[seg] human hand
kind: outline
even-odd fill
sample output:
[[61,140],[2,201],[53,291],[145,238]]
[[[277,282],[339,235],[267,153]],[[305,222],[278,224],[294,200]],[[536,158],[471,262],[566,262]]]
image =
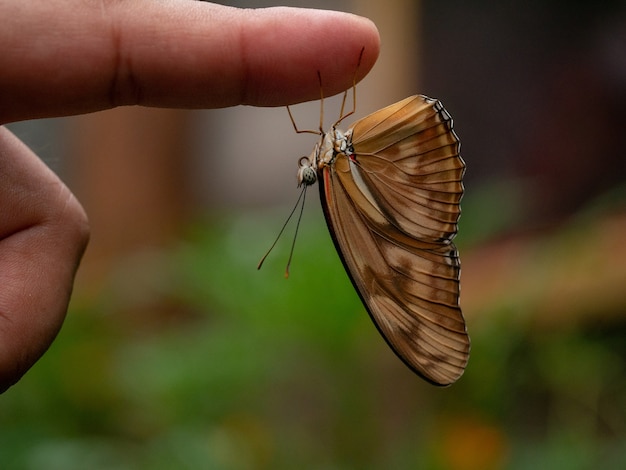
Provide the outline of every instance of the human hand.
[[[318,70],[324,80],[324,94],[330,96],[351,86],[361,48],[365,49],[357,74],[357,81],[371,69],[379,52],[379,38],[375,26],[368,20],[344,13],[286,8],[243,10],[190,0],[151,1],[139,0],[134,2],[58,0],[32,3],[19,0],[0,0],[0,17],[4,18],[0,35],[0,124],[19,120],[86,113],[124,105],[188,108],[211,108],[237,105],[278,106],[319,98]],[[88,239],[89,230],[86,214],[71,192],[33,153],[4,127],[0,127],[0,372],[0,392],[13,385],[37,361],[53,341],[65,317],[76,270]]]

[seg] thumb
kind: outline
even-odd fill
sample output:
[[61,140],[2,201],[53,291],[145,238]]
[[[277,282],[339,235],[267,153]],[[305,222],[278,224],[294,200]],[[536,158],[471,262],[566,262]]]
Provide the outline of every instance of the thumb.
[[4,391],[16,382],[45,352],[59,331],[65,316],[71,293],[75,273],[89,237],[87,218],[82,208],[66,186],[29,149],[4,127],[0,127],[0,175],[3,183],[0,187],[0,391]]

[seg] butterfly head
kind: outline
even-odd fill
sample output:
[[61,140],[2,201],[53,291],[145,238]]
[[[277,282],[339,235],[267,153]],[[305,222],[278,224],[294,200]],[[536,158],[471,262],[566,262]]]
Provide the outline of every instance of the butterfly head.
[[313,160],[314,162],[316,154],[318,147],[316,144],[316,148],[313,153],[311,157],[302,156],[298,162],[298,167],[299,165],[297,176],[298,183],[298,187],[303,186],[301,185],[309,186],[313,184],[317,181],[317,173],[314,167]]

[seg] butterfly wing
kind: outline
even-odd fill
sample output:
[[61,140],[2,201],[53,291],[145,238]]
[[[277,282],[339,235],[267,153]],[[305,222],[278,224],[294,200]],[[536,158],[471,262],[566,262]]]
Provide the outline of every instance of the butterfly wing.
[[349,158],[340,153],[332,166],[323,167],[320,182],[321,199],[329,229],[345,267],[376,326],[393,349],[407,365],[427,380],[440,386],[455,382],[462,374],[469,356],[470,345],[459,303],[459,287],[460,265],[457,251],[452,241],[456,233],[460,210],[459,203],[463,193],[462,177],[466,167],[459,154],[459,141],[452,128],[452,120],[439,101],[421,96],[413,96],[374,113],[356,122],[350,131],[354,154]]

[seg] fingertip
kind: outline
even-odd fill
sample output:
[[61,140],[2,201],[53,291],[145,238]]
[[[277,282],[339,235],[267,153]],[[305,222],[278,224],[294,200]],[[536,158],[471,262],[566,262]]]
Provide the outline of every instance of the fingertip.
[[362,45],[362,54],[358,65],[357,82],[361,80],[368,74],[375,64],[378,58],[380,51],[380,34],[374,22],[368,18],[352,14],[348,14],[354,22],[354,29],[358,31],[358,36]]
[[[342,92],[351,86],[355,79],[358,83],[374,66],[380,52],[380,35],[374,23],[367,18],[344,12],[283,7],[254,10],[258,23],[254,26],[247,28],[242,39],[246,49],[247,73],[255,74],[244,79],[248,87],[244,96],[244,104],[263,106],[280,106],[320,98],[318,73],[322,78],[324,94],[330,96]],[[269,27],[273,21],[277,24],[275,28]],[[245,23],[250,26],[251,22],[246,18]]]

